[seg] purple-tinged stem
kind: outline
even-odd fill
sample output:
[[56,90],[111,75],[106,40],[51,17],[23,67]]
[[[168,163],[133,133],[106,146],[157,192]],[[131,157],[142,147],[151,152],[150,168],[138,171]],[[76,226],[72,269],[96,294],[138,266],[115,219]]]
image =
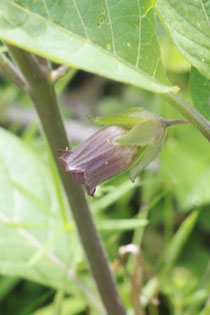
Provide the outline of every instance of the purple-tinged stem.
[[187,120],[183,119],[168,119],[170,120],[165,120],[165,122],[167,127],[179,124],[189,124],[191,123]]
[[44,71],[40,66],[38,60],[31,54],[14,46],[8,45],[9,50],[12,56],[19,67],[29,87],[29,94],[34,104],[40,119],[49,144],[62,182],[76,223],[82,244],[86,253],[91,270],[96,282],[104,305],[108,315],[127,315],[122,303],[109,267],[107,257],[99,235],[95,227],[94,222],[88,204],[86,200],[81,186],[74,184],[72,176],[64,170],[63,166],[58,158],[60,154],[57,149],[69,147],[69,145],[55,94],[55,90],[51,81],[51,76],[50,72]]

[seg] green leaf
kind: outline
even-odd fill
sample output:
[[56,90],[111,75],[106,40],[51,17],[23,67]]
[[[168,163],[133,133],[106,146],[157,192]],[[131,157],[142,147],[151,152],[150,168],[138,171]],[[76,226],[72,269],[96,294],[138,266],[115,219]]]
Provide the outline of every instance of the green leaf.
[[96,213],[104,209],[109,207],[113,204],[123,196],[129,191],[141,185],[142,184],[138,181],[137,181],[134,183],[133,183],[129,180],[128,180],[124,182],[113,189],[108,193],[104,196],[97,200],[93,200],[91,204],[91,209],[92,209],[94,213]]
[[139,227],[146,226],[148,223],[148,221],[149,220],[136,218],[137,219],[123,219],[109,220],[99,221],[98,225],[98,229],[103,231],[107,231],[114,230],[112,231],[123,230],[131,230]]
[[[71,311],[71,315],[77,314],[85,310],[86,305],[85,300],[79,297],[72,297],[70,298],[65,298],[62,302],[62,312],[60,313],[59,314],[65,315],[69,315],[70,313]],[[52,304],[48,306],[46,306],[33,313],[33,315],[59,315],[56,312],[55,314],[54,305]]]
[[0,53],[4,53],[8,51],[7,47],[3,46],[0,46]]
[[0,277],[0,303],[2,303],[2,302],[10,293],[17,285],[20,280],[16,278],[10,277]]
[[165,75],[160,58],[160,53],[155,32],[155,25],[153,17],[153,0],[127,1],[105,0],[99,1],[91,0],[47,1],[39,0],[20,1],[0,0],[0,39],[9,43],[30,51],[59,63],[61,63],[98,74],[112,79],[131,84],[159,93],[166,93],[170,91],[178,91],[178,87],[171,87]]
[[192,66],[190,77],[190,83],[191,93],[193,100],[195,108],[207,119],[210,120],[210,79],[208,79],[201,75],[199,71],[193,67]]
[[164,256],[164,262],[162,266],[161,271],[163,273],[167,272],[172,267],[176,260],[179,256],[186,243],[189,238],[192,231],[198,219],[199,214],[200,210],[196,209],[189,215],[188,216],[181,225],[173,238],[169,247]]
[[158,278],[154,277],[149,280],[142,289],[142,292],[140,298],[141,302],[144,307],[148,305],[151,300],[155,295],[160,285],[159,282]]
[[[0,128],[0,187],[4,188],[0,190],[0,274],[26,278],[54,288],[59,288],[65,279],[66,283],[66,291],[72,291],[72,280],[91,298],[91,292],[85,288],[77,278],[74,272],[77,263],[83,260],[80,246],[77,238],[75,229],[65,227],[68,225],[74,226],[67,206],[65,209],[68,222],[65,222],[60,212],[61,205],[58,201],[51,175],[43,162],[31,151],[27,147],[24,143],[15,136]],[[92,297],[94,302],[96,297]]]
[[185,1],[181,0],[158,0],[156,6],[171,35],[172,38],[180,51],[186,59],[204,75],[208,78],[210,78],[210,6],[210,0],[189,0]]

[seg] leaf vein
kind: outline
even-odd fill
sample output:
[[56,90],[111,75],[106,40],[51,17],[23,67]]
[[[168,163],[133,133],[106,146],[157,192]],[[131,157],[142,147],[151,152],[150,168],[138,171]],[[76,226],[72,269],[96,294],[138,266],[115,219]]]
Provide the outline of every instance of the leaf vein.
[[138,67],[139,57],[140,59],[141,47],[141,10],[139,0],[137,0],[138,9],[139,15],[139,34],[138,49],[137,54],[136,65],[134,66]]
[[73,0],[73,2],[75,9],[77,13],[82,26],[85,33],[86,38],[89,39],[89,36],[87,32],[85,24],[79,10],[75,0]]
[[184,16],[178,11],[176,9],[172,4],[168,3],[169,5],[175,13],[181,17],[185,22],[191,25],[191,27],[201,34],[209,40],[209,37],[203,32],[199,29],[193,24],[188,20],[187,20],[185,16]]
[[51,22],[51,19],[49,11],[47,6],[45,0],[42,0],[42,2],[48,17]]
[[105,0],[106,10],[107,8],[107,14],[109,22],[110,29],[111,33],[112,40],[113,50],[114,55],[116,55],[116,50],[115,43],[114,34],[111,18],[108,4],[108,0]]
[[205,17],[210,28],[210,24],[209,19],[207,14],[202,0],[200,0],[201,7]]

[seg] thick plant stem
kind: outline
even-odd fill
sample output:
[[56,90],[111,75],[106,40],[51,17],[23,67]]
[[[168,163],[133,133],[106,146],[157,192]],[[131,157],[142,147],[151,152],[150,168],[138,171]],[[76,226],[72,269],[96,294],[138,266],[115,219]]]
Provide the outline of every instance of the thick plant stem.
[[190,105],[183,99],[179,96],[173,93],[170,93],[166,94],[161,94],[161,97],[174,107],[177,110],[194,126],[210,141],[210,121],[206,120],[197,110]]
[[64,149],[69,145],[58,106],[54,88],[51,82],[51,77],[50,72],[43,71],[34,55],[16,47],[8,45],[9,51],[18,65],[24,77],[28,84],[29,90],[28,92],[36,108],[49,144],[63,184],[78,230],[81,240],[89,262],[90,267],[96,282],[107,313],[111,315],[125,315],[126,313],[117,290],[115,282],[110,271],[105,251],[104,251],[101,240],[96,230],[91,213],[86,200],[81,186],[73,184],[71,175],[65,171],[63,166],[58,159],[58,149]]

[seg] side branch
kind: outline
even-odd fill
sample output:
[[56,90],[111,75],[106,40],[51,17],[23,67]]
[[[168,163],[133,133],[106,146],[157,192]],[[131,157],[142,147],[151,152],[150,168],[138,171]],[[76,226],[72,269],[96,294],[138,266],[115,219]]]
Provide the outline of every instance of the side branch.
[[0,68],[8,79],[12,81],[17,87],[25,93],[27,93],[26,83],[24,79],[24,78],[20,72],[14,65],[6,56],[5,54],[1,53],[0,54]]
[[53,84],[57,83],[61,78],[63,78],[66,73],[71,70],[68,66],[64,65],[59,66],[57,69],[56,69],[51,72],[51,79]]

